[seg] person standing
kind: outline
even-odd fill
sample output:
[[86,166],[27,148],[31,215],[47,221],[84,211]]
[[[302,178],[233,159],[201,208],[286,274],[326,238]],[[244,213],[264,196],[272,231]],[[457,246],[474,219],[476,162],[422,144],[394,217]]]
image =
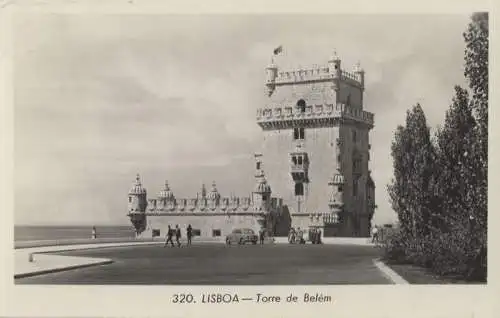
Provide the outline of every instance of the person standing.
[[192,241],[192,228],[190,224],[189,224],[187,228],[187,245],[191,245]]
[[173,234],[172,232],[173,232],[170,226],[169,224],[166,236],[167,238],[165,242],[164,247],[166,247],[170,241],[172,247],[174,246],[172,238]]
[[264,243],[264,229],[260,229],[259,234],[259,241],[262,246]]
[[181,230],[177,224],[176,227],[175,232],[176,238],[176,242],[178,247],[180,247],[181,243],[180,242],[181,234]]
[[92,228],[92,239],[96,239],[97,237],[96,228],[94,225]]

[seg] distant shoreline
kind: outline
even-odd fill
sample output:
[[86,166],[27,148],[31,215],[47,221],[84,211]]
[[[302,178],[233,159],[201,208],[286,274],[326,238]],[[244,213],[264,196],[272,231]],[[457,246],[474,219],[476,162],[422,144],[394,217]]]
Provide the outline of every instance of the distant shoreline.
[[[92,225],[14,225],[14,241],[17,242],[42,241],[71,240],[86,239],[90,239],[92,234]],[[132,225],[94,225],[96,228],[96,234],[99,239],[130,239],[135,237],[135,233]]]

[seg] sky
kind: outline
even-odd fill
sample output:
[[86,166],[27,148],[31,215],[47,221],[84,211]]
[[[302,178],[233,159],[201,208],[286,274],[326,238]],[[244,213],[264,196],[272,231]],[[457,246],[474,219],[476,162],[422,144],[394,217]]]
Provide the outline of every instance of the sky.
[[127,193],[139,172],[150,197],[156,196],[167,178],[176,197],[194,197],[204,183],[209,185],[214,179],[221,195],[247,195],[253,185],[253,154],[261,139],[261,132],[255,122],[256,109],[264,106],[265,67],[270,61],[273,49],[282,44],[283,52],[276,61],[280,68],[321,65],[336,51],[348,71],[358,60],[365,71],[365,110],[375,113],[375,126],[369,135],[372,148],[370,167],[376,186],[377,210],[373,219],[377,224],[395,221],[396,217],[390,206],[386,188],[393,174],[390,147],[395,128],[404,123],[406,111],[418,102],[423,106],[432,133],[443,120],[452,98],[454,85],[465,85],[463,73],[464,32],[469,21],[469,15],[154,15],[129,15],[24,13],[15,19],[14,62],[15,224],[129,224],[126,214]]

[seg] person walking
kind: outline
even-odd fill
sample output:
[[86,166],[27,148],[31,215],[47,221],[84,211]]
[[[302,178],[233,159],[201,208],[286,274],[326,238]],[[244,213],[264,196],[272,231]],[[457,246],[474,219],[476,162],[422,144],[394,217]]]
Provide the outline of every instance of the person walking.
[[322,233],[320,229],[318,229],[317,236],[317,244],[322,244],[321,237],[321,233]]
[[260,229],[259,234],[259,241],[262,246],[264,243],[264,229]]
[[92,228],[92,239],[96,239],[97,237],[96,227],[94,225]]
[[178,247],[182,246],[181,245],[180,241],[181,235],[181,230],[177,224],[176,227],[175,232],[176,238],[176,242]]
[[172,247],[174,246],[172,238],[173,234],[173,230],[171,228],[169,224],[168,227],[168,228],[166,236],[167,238],[165,242],[164,247],[166,247],[170,241]]
[[189,224],[186,231],[187,231],[187,245],[191,245],[192,241],[192,228],[190,224]]
[[372,231],[372,243],[378,242],[378,228],[375,226],[373,226]]
[[295,239],[295,231],[293,227],[291,227],[288,235],[288,239],[290,244],[293,244]]

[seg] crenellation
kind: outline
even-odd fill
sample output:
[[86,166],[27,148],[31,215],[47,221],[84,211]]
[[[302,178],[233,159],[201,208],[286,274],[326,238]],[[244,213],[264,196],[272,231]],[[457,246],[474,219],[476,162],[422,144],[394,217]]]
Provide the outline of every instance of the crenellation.
[[[323,105],[314,105],[314,112],[313,109],[313,105],[307,106],[304,113],[292,107],[274,108],[265,108],[257,110],[257,123],[264,128],[270,125],[284,126],[297,124],[297,121],[310,119],[323,120],[334,120],[345,119],[350,120],[372,127],[374,123],[374,114],[342,103],[338,103],[334,105],[329,104]],[[302,123],[307,125],[309,123]]]

